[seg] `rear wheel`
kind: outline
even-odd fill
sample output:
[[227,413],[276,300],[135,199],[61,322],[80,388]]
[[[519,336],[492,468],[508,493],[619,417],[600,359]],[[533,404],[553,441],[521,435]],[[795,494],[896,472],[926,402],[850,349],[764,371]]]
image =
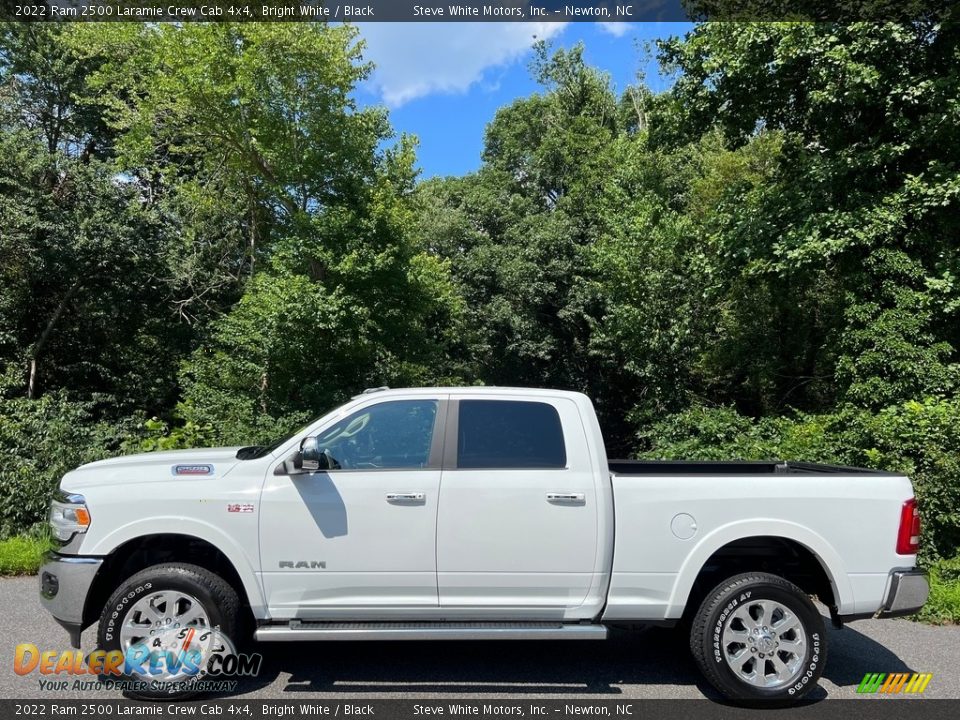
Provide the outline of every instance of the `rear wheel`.
[[709,592],[695,616],[690,638],[691,650],[698,665],[709,682],[726,697],[739,700],[796,701],[815,687],[823,671],[827,648],[823,618],[809,597],[799,588],[781,577],[765,573],[747,573],[729,578]]

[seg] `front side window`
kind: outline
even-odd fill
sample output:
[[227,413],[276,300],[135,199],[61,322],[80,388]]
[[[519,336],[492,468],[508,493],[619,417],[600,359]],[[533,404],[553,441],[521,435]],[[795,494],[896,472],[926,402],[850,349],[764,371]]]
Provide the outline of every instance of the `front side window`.
[[318,447],[326,452],[331,459],[331,469],[412,469],[426,467],[429,461],[438,404],[437,400],[401,400],[376,404],[353,413],[318,436]]
[[511,401],[461,400],[459,404],[457,468],[565,468],[566,454],[561,422],[556,409],[550,404],[538,402]]

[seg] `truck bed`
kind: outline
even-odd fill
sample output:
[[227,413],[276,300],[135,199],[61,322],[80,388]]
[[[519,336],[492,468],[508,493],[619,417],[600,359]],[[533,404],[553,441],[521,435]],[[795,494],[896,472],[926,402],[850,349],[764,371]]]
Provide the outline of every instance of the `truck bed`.
[[892,475],[884,471],[856,467],[789,461],[772,460],[768,461],[681,461],[659,460],[624,460],[619,459],[608,461],[610,472],[620,475],[756,475],[778,474],[799,475],[820,475],[827,474],[848,475],[853,474]]

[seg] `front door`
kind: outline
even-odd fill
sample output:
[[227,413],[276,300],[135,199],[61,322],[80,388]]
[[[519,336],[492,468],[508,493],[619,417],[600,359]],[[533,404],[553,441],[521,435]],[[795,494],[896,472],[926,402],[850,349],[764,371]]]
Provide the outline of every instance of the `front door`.
[[438,607],[435,544],[445,398],[422,398],[373,401],[316,433],[318,445],[330,459],[330,469],[297,475],[269,475],[262,494],[260,527],[262,580],[271,616],[278,619],[295,618],[315,619],[396,617],[408,610],[411,617]]

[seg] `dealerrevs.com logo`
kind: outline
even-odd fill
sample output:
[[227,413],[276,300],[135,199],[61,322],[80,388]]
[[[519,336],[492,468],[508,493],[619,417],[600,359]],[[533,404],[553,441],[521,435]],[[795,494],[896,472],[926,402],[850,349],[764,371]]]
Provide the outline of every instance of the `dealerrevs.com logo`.
[[124,650],[95,650],[85,657],[81,651],[40,650],[34,643],[22,643],[15,647],[14,670],[18,675],[39,674],[39,689],[45,691],[88,690],[98,688],[158,692],[173,694],[208,691],[221,692],[234,690],[237,682],[228,678],[258,675],[263,657],[258,653],[237,653],[230,639],[218,630],[199,627],[171,628],[149,638],[131,644]]
[[857,689],[857,693],[866,694],[922,694],[933,677],[933,673],[868,673],[863,679]]

